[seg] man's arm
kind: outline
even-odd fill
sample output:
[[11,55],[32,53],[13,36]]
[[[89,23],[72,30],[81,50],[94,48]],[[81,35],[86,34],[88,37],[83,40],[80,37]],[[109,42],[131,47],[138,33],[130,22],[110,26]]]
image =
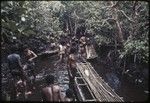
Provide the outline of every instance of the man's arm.
[[20,71],[23,73],[23,65],[22,65],[20,56],[18,56],[18,62]]
[[59,86],[59,97],[60,101],[64,101],[64,98],[62,94],[61,93],[61,88]]
[[68,68],[67,69],[70,76],[72,77],[71,69],[70,65],[70,61],[72,58],[69,54],[68,61]]
[[33,57],[28,60],[31,61],[36,58],[37,58],[37,56],[32,50],[31,52],[33,55]]
[[41,91],[42,102],[43,101],[47,100],[45,99],[45,95],[43,89]]

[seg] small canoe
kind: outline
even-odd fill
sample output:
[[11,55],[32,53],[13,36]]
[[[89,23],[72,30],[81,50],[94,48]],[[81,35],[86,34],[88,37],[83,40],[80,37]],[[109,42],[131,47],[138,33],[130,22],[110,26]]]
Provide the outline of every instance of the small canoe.
[[80,74],[78,70],[76,77],[75,78],[75,83],[74,87],[75,85],[75,90],[77,94],[77,99],[78,97],[79,101],[96,101],[96,99],[93,94],[91,90],[86,82],[82,76],[81,73]]

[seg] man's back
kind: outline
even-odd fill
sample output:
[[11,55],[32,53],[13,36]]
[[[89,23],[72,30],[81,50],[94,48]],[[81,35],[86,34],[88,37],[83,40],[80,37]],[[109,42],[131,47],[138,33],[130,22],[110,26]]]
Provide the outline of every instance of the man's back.
[[20,60],[20,56],[17,54],[14,53],[9,55],[8,56],[7,58],[9,67],[11,70],[15,69],[20,68],[19,62]]
[[61,55],[62,54],[64,54],[66,49],[66,46],[60,45],[59,46]]
[[46,87],[42,89],[43,101],[61,101],[60,87],[57,85],[52,85],[47,87]]

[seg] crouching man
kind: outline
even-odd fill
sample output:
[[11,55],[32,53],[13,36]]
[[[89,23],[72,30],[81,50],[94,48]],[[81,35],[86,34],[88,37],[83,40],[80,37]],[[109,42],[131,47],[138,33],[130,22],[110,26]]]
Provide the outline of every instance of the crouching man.
[[45,101],[59,101],[57,102],[63,101],[63,98],[61,94],[61,90],[59,86],[55,84],[54,83],[54,76],[53,75],[49,75],[45,78],[47,85],[46,87],[42,89],[42,100]]

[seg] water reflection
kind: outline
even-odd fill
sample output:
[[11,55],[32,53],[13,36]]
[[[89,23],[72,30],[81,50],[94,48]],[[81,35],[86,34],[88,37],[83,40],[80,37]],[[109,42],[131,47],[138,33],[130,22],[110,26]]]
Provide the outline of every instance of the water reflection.
[[90,62],[94,68],[103,79],[109,84],[111,88],[113,88],[120,97],[123,97],[123,100],[126,101],[144,101],[148,100],[148,98],[149,90],[147,88],[148,84],[143,85],[145,86],[144,89],[141,85],[137,85],[133,84],[130,82],[128,81],[132,81],[128,78],[125,78],[125,76],[121,76],[119,75],[114,71],[110,70],[110,68],[106,68],[104,64],[102,62],[98,61],[94,62],[93,60],[92,62]]
[[107,80],[105,81],[108,82],[109,85],[116,91],[118,91],[120,87],[121,83],[119,79],[115,73],[111,72],[112,73],[107,73],[106,76]]

